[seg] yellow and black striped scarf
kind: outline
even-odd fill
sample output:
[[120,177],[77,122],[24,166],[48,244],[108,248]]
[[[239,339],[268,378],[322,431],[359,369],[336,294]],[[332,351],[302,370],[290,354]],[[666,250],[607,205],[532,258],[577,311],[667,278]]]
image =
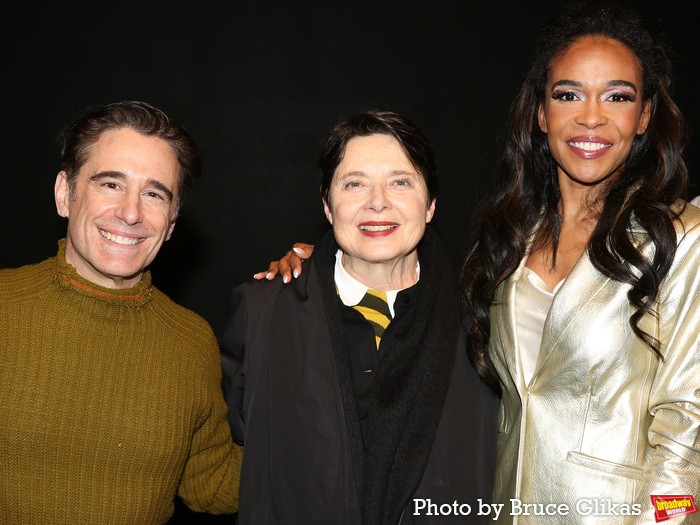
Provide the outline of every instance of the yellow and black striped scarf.
[[379,348],[381,337],[391,321],[392,317],[388,304],[386,292],[368,289],[365,295],[359,303],[353,307],[362,314],[373,327],[375,336],[377,349]]

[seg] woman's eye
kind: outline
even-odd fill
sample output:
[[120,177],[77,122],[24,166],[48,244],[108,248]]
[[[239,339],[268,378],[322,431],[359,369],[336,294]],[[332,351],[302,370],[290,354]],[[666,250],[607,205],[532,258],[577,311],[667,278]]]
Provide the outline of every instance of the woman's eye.
[[579,98],[577,94],[573,92],[569,91],[560,91],[562,92],[557,92],[552,95],[553,100],[558,100],[565,101],[569,102],[577,100]]
[[356,188],[361,186],[361,183],[358,181],[351,181],[347,182],[345,187],[348,188]]
[[633,102],[635,101],[635,97],[633,95],[625,93],[612,93],[607,99],[613,102]]

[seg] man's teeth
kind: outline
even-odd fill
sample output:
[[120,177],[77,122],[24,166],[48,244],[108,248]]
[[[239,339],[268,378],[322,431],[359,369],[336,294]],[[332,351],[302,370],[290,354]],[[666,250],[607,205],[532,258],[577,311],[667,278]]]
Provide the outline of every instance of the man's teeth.
[[109,240],[118,244],[129,245],[134,245],[140,242],[140,238],[132,238],[124,237],[110,233],[100,229],[99,231],[103,237]]
[[574,147],[587,151],[597,151],[611,146],[611,144],[607,144],[592,142],[568,142],[568,144]]
[[360,229],[366,231],[383,231],[393,229],[398,227],[399,226],[395,224],[393,225],[382,225],[378,226],[366,225],[360,225]]

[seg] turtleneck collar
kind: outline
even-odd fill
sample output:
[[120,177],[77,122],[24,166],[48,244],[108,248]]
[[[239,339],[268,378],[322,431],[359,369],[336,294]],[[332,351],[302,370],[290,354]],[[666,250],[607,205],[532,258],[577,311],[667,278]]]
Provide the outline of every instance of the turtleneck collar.
[[124,289],[116,289],[103,287],[88,280],[79,275],[73,266],[66,262],[65,257],[66,240],[62,239],[58,241],[58,251],[56,259],[57,280],[62,287],[83,295],[88,296],[113,304],[136,308],[147,303],[152,291],[150,271],[145,272],[141,281],[132,287]]

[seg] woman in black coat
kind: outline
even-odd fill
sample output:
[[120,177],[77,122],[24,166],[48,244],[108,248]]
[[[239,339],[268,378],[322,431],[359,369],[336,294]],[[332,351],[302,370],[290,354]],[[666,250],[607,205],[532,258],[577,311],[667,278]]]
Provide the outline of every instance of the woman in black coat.
[[403,117],[386,111],[368,111],[334,127],[320,154],[323,207],[333,229],[319,240],[302,276],[285,286],[281,278],[246,283],[233,290],[226,329],[220,339],[226,396],[235,440],[245,445],[241,482],[239,522],[257,524],[280,523],[319,524],[475,523],[493,518],[489,504],[494,470],[497,397],[482,384],[466,358],[459,286],[435,233],[427,225],[434,215],[437,190],[436,165],[432,148],[420,131]]

